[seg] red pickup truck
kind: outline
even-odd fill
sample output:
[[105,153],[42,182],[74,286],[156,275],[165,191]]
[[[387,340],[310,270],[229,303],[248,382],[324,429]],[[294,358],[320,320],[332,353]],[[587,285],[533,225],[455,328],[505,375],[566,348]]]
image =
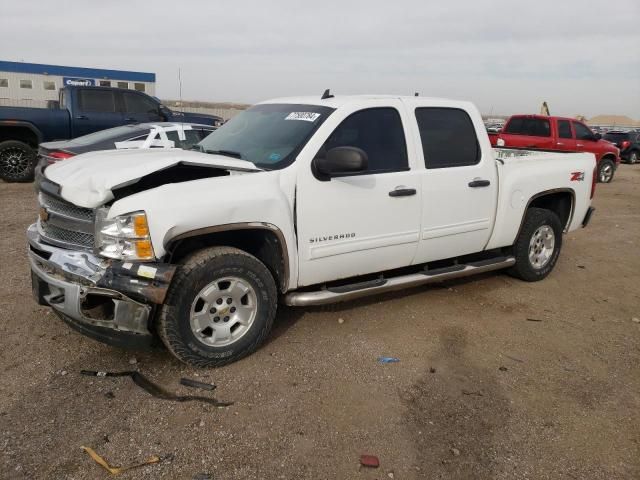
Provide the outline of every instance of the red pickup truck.
[[593,132],[583,123],[576,119],[538,115],[514,115],[508,119],[502,130],[496,134],[489,134],[492,146],[558,151],[577,152],[589,152],[595,154],[598,167],[598,181],[608,183],[613,179],[614,173],[620,163],[620,156],[619,149],[609,142],[601,139],[601,135]]

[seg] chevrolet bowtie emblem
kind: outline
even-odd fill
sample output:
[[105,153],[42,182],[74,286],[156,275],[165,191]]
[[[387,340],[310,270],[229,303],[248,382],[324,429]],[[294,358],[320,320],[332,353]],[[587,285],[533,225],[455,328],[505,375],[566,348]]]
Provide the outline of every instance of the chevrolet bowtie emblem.
[[49,218],[49,212],[43,207],[41,207],[39,213],[39,217],[42,222],[46,222]]

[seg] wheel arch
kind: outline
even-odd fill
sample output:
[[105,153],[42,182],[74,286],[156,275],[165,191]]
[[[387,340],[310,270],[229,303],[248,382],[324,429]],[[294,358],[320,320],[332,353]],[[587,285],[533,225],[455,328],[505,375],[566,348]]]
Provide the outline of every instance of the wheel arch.
[[39,144],[42,140],[43,136],[39,129],[29,122],[17,121],[4,121],[0,123],[0,142],[11,140],[21,141],[28,144],[34,148],[37,148]]
[[215,226],[197,229],[180,234],[165,241],[166,261],[178,262],[188,254],[199,249],[214,246],[223,246],[234,247],[247,252],[262,261],[272,274],[282,292],[288,290],[290,275],[289,256],[285,237],[281,230],[274,225],[267,223],[253,222],[249,223],[238,223]]
[[559,189],[553,189],[537,193],[530,198],[524,210],[518,232],[515,238],[518,238],[522,230],[527,212],[531,208],[543,208],[552,211],[557,214],[563,227],[563,232],[567,232],[573,218],[575,203],[575,190],[568,188],[561,188]]

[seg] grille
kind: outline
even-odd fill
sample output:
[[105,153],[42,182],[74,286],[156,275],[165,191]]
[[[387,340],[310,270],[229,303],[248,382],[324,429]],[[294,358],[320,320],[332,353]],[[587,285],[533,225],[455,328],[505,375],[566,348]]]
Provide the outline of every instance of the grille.
[[94,245],[94,236],[90,234],[69,230],[57,227],[46,222],[40,222],[42,231],[41,232],[45,240],[49,240],[53,243],[62,243],[71,246],[75,245],[87,249],[92,249]]
[[40,192],[39,199],[41,210],[39,225],[39,230],[43,240],[51,244],[67,248],[77,248],[90,251],[94,246],[94,213],[92,209],[79,207],[56,197]]
[[45,194],[40,193],[39,200],[41,205],[50,211],[62,214],[63,215],[69,217],[93,222],[94,218],[93,210],[76,206],[72,204]]

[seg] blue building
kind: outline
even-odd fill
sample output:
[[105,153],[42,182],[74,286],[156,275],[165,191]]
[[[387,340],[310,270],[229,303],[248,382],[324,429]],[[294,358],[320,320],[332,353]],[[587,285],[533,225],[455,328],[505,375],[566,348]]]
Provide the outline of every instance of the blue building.
[[58,100],[58,90],[65,85],[77,85],[108,86],[132,89],[145,92],[151,95],[155,95],[155,73],[52,65],[5,61],[0,61],[0,105],[33,106],[46,106],[47,100]]

